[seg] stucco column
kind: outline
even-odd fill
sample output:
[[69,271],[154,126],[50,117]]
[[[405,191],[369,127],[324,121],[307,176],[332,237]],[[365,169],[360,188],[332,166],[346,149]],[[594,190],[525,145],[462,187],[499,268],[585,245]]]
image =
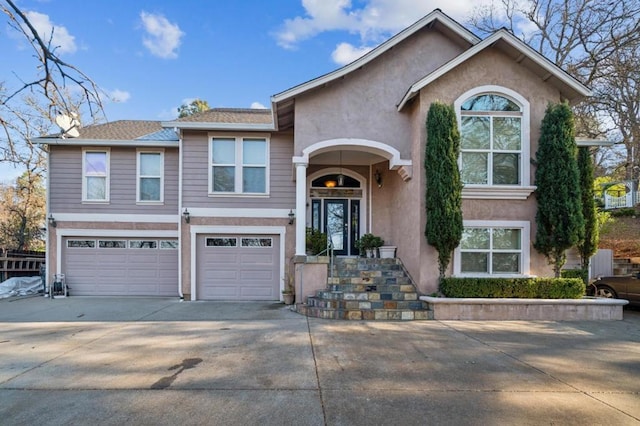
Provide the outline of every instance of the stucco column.
[[295,255],[306,255],[306,182],[306,177],[307,163],[295,163],[296,173],[296,220],[295,224],[296,236],[296,242]]

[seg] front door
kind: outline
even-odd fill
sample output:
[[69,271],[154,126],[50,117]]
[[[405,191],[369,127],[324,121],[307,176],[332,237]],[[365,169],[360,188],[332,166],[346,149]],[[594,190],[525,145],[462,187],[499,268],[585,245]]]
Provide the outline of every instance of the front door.
[[[327,235],[328,240],[331,241],[335,255],[357,255],[358,251],[355,247],[355,242],[359,235],[360,200],[348,199],[326,199],[322,200],[313,200],[314,210],[318,214],[318,207],[322,206],[322,213],[323,218],[322,223],[322,229]],[[318,221],[314,219],[314,223],[317,225]]]

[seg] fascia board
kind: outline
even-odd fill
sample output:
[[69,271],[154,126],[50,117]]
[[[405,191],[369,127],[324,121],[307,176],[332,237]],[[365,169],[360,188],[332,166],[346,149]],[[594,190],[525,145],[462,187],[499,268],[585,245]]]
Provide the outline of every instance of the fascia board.
[[273,123],[266,124],[256,123],[257,124],[247,123],[227,123],[205,122],[185,122],[173,121],[171,122],[161,122],[161,126],[165,128],[173,128],[193,130],[227,130],[250,131],[272,131],[276,129]]
[[55,145],[78,146],[113,146],[158,147],[178,147],[178,141],[164,141],[142,140],[125,140],[103,139],[81,139],[77,138],[73,139],[51,138],[34,138],[31,142],[41,145]]

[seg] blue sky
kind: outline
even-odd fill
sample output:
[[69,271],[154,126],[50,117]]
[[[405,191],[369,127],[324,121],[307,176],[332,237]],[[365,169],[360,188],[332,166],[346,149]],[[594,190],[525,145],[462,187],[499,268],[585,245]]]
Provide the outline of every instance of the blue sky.
[[[344,65],[433,10],[437,7],[464,24],[473,7],[481,3],[476,0],[214,0],[207,1],[197,0],[135,0],[16,0],[41,33],[54,34],[54,42],[62,59],[76,66],[88,75],[114,100],[105,101],[107,120],[132,119],[169,120],[177,116],[176,108],[184,102],[196,98],[206,99],[211,107],[270,107],[270,96]],[[26,80],[35,74],[33,52],[14,30],[8,27],[3,19],[0,24],[0,80],[10,87],[18,83],[15,74]],[[0,181],[6,177],[0,169]]]

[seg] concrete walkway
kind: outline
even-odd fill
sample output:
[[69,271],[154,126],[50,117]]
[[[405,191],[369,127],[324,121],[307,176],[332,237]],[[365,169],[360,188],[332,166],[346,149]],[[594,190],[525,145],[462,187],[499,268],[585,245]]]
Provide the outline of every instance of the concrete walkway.
[[279,304],[255,303],[182,302],[172,299],[72,298],[51,300],[37,297],[0,301],[0,424],[97,425],[149,424],[212,425],[542,425],[640,425],[640,311],[626,310],[624,321],[580,322],[481,322],[431,321],[409,322],[346,322],[305,318]]

